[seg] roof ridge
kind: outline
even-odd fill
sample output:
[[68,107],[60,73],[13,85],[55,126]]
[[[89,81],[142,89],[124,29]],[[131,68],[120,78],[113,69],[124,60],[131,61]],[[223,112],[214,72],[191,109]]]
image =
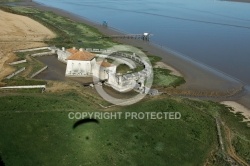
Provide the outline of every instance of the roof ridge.
[[78,51],[67,58],[69,60],[77,60],[88,61],[92,60],[95,56],[95,54],[82,50],[80,51]]

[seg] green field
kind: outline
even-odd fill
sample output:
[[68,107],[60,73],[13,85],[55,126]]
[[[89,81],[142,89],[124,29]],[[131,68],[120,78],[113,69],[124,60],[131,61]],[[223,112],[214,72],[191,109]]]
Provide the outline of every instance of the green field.
[[84,112],[103,111],[84,98],[74,93],[63,93],[59,94],[23,94],[0,97],[0,105],[1,107],[0,116],[2,120],[0,126],[1,135],[0,140],[0,150],[3,161],[8,165],[114,165],[187,165],[199,165],[205,161],[211,150],[217,146],[216,137],[216,130],[214,120],[210,115],[181,101],[166,98],[149,100],[130,106],[119,108],[112,108],[110,111],[133,112],[150,112],[154,111],[165,112],[180,112],[183,117],[179,120],[133,120],[129,119],[105,120],[100,120],[100,124],[91,123],[82,125],[75,129],[72,128],[76,120],[71,120],[67,117],[69,112]]

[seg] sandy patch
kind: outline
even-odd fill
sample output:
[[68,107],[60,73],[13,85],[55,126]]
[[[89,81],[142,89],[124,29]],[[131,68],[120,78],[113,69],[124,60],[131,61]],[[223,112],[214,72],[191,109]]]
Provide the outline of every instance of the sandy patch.
[[9,75],[11,73],[15,71],[15,68],[6,64],[9,59],[11,56],[11,55],[9,52],[7,55],[0,58],[0,79],[5,77]]
[[182,77],[184,76],[178,71],[172,67],[168,65],[163,62],[156,62],[156,65],[153,67],[158,68],[160,68],[167,69],[171,71],[171,74]]
[[244,117],[243,121],[247,121],[250,122],[250,110],[242,105],[236,102],[232,101],[222,101],[224,102],[220,102],[220,103],[233,108],[235,110],[231,111],[234,113],[241,112],[242,114],[245,118]]
[[46,27],[35,21],[27,17],[9,13],[0,10],[0,16],[1,14],[0,21],[0,37],[1,35],[0,41],[12,41],[16,40],[25,41],[41,41],[45,39],[49,39],[55,37],[55,34],[50,30]]
[[41,24],[27,17],[9,13],[0,10],[0,66],[0,80],[1,80],[5,77],[10,74],[15,70],[14,67],[8,65],[8,63],[12,62],[13,61],[17,58],[13,52],[13,51],[21,49],[26,49],[28,48],[41,47],[46,45],[41,41],[55,37],[56,35],[51,31],[47,28]]

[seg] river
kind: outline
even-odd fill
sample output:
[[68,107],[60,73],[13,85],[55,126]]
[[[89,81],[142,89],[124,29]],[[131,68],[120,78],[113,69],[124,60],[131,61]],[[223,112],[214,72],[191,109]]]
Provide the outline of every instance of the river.
[[102,24],[103,21],[107,21],[109,26],[118,29],[123,32],[135,34],[146,32],[153,34],[150,41],[168,49],[174,50],[184,55],[218,70],[240,80],[244,83],[250,85],[250,64],[250,3],[245,3],[211,0],[122,0],[97,0],[93,1],[85,0],[36,0],[36,2],[49,6],[60,8],[98,23]]

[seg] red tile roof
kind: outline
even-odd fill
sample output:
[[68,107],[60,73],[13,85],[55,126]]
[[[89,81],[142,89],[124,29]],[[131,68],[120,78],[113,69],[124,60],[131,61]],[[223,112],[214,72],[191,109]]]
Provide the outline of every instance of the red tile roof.
[[105,67],[109,67],[113,65],[108,62],[104,61],[101,62],[100,60],[99,62],[97,62],[100,66]]
[[71,48],[66,50],[72,54],[74,54],[78,52],[78,50],[74,48]]
[[79,51],[77,52],[72,55],[68,57],[68,60],[77,60],[84,61],[88,61],[92,60],[95,56],[95,54],[89,52],[83,51]]

